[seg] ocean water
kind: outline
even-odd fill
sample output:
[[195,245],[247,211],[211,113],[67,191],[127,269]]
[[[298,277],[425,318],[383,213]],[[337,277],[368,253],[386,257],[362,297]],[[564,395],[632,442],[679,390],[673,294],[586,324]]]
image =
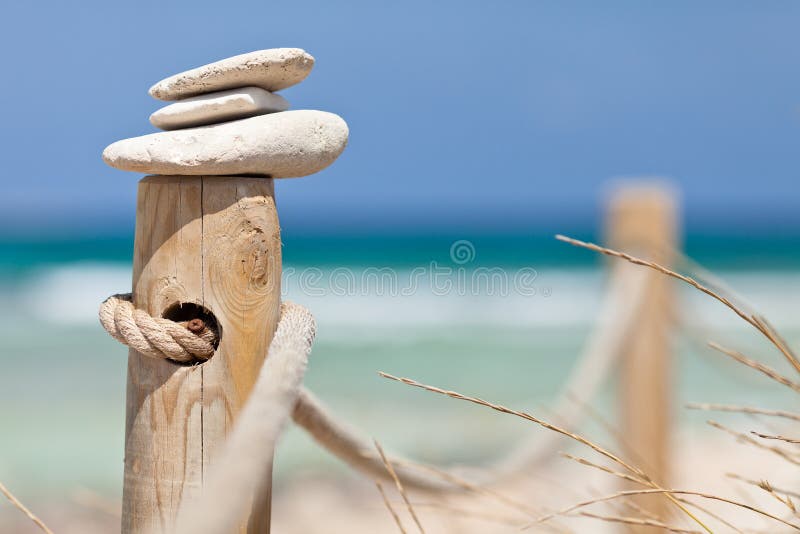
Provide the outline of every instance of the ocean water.
[[[505,452],[515,440],[538,431],[514,419],[382,379],[376,373],[381,370],[547,415],[596,320],[609,263],[587,251],[575,249],[546,236],[515,235],[509,236],[465,235],[457,236],[284,236],[284,297],[308,306],[316,315],[319,332],[305,383],[344,417],[387,446],[425,460],[443,462],[480,460]],[[98,304],[109,294],[130,290],[130,238],[75,238],[53,240],[6,238],[0,245],[0,479],[24,496],[58,495],[81,486],[114,495],[121,489],[126,349],[103,333],[96,318]],[[718,340],[785,370],[778,355],[730,311],[706,296],[675,283],[679,298],[674,384],[677,425],[700,425],[706,415],[681,409],[686,401],[731,402],[790,408],[795,401],[786,392],[704,347],[705,340]],[[796,311],[800,285],[800,250],[795,239],[689,236],[685,248],[754,308],[768,316],[790,342],[800,343],[800,315]],[[301,471],[344,472],[340,465],[294,428],[287,435],[276,458],[278,478]],[[614,379],[597,398],[597,406],[614,419]]]

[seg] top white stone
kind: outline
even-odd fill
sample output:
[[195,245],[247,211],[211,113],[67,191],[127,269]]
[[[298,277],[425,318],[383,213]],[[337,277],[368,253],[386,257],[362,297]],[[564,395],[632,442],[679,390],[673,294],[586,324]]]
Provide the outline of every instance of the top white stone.
[[251,52],[228,58],[176,74],[158,82],[150,88],[149,94],[157,99],[171,101],[207,93],[247,86],[256,86],[272,92],[287,88],[300,82],[308,76],[314,64],[314,58],[302,49],[294,48],[277,48]]

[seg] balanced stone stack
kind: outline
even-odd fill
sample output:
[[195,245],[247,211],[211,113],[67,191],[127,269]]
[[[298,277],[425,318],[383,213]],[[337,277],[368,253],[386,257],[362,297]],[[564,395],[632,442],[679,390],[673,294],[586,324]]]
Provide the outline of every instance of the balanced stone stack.
[[118,141],[108,146],[103,153],[103,160],[114,168],[150,174],[171,175],[251,175],[281,178],[305,176],[319,171],[332,164],[347,145],[348,127],[343,119],[332,113],[310,110],[287,111],[289,103],[276,92],[299,83],[307,77],[314,64],[314,58],[303,50],[294,48],[280,48],[253,52],[232,57],[171,76],[155,84],[148,93],[156,99],[174,102],[151,114],[150,121],[156,127],[166,131]]

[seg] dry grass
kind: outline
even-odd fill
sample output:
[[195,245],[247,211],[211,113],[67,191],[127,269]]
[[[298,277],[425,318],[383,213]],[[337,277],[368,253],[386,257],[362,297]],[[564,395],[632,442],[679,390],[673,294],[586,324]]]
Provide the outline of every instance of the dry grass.
[[707,424],[717,429],[724,431],[744,443],[752,445],[757,448],[776,454],[789,463],[800,466],[800,461],[793,455],[789,452],[779,447],[764,444],[756,440],[749,435],[732,429],[718,422],[712,420],[708,420]]
[[660,521],[648,518],[613,516],[601,515],[583,511],[579,515],[586,517],[604,521],[630,525],[658,528],[671,532],[682,534],[702,534],[702,532],[697,530],[689,530],[682,528],[668,525]]
[[703,403],[688,403],[685,407],[689,409],[709,411],[731,412],[748,414],[753,415],[760,415],[784,418],[796,421],[800,421],[800,414],[781,410],[773,410],[747,406],[742,406],[725,404]]
[[53,534],[51,530],[34,514],[20,501],[0,482],[0,491],[11,503],[15,507],[23,513],[36,525],[44,532],[48,534]]
[[471,482],[448,471],[430,465],[413,462],[402,459],[394,459],[394,463],[400,465],[424,471],[432,474],[448,482],[469,492],[489,497],[507,506],[520,512],[529,518],[533,518],[537,515],[536,510],[529,505],[491,488]]
[[759,332],[772,344],[776,347],[795,370],[800,374],[800,361],[784,340],[764,317],[748,312],[735,304],[728,298],[702,284],[693,278],[679,273],[654,262],[635,257],[629,254],[594,244],[574,239],[561,235],[556,235],[556,239],[573,245],[591,250],[609,256],[623,259],[633,264],[648,267],[663,274],[682,281],[722,303]]
[[391,463],[388,459],[381,445],[375,439],[374,443],[376,448],[387,471],[395,483],[397,489],[406,505],[408,511],[419,530],[421,534],[425,534],[425,531],[408,497],[404,488]]
[[775,488],[772,484],[767,481],[763,480],[760,481],[746,478],[734,473],[728,473],[725,475],[729,478],[743,482],[750,485],[758,487],[763,489],[762,485],[766,483],[773,491],[777,491],[787,496],[791,496],[796,498],[800,498],[800,493],[791,490]]
[[730,357],[739,363],[757,371],[763,374],[776,382],[790,388],[794,391],[800,393],[800,384],[789,379],[768,366],[747,357],[739,352],[722,346],[714,342],[708,342],[709,347]]
[[[704,492],[660,487],[642,468],[588,439],[580,435],[545,421],[526,412],[511,409],[489,401],[380,372],[383,377],[439,394],[487,407],[499,412],[514,415],[569,438],[589,448],[617,466],[617,470],[569,453],[561,453],[565,458],[604,472],[617,478],[643,486],[643,489],[628,490],[583,501],[557,512],[548,513],[529,525],[540,524],[558,517],[577,514],[605,521],[657,528],[673,532],[700,532],[670,524],[627,499],[636,495],[660,494],[666,497],[707,533],[713,531],[685,506],[691,506],[708,515],[733,531],[742,532],[723,517],[708,510],[687,497],[724,503],[756,514],[795,530],[800,530],[800,526],[788,520],[748,503]],[[749,312],[729,298],[692,278],[653,262],[611,249],[557,235],[559,240],[646,267],[686,283],[723,304],[754,328],[772,344],[795,370],[800,374],[800,361],[786,342],[763,316]],[[728,356],[737,362],[764,375],[778,383],[800,393],[800,383],[757,361],[717,343],[709,343],[710,347]],[[734,405],[706,404],[691,404],[689,408],[733,412],[776,417],[800,421],[800,414],[786,411]],[[736,431],[714,421],[708,421],[710,425],[729,433],[739,441],[777,455],[784,460],[800,466],[800,460],[794,454],[779,447],[767,445],[750,435]],[[638,517],[602,515],[583,510],[583,508],[620,499],[639,516]],[[777,491],[767,480],[753,484],[789,509],[793,517],[797,515],[794,503],[787,493]],[[800,440],[776,434],[766,434],[754,431],[750,433],[761,439],[797,444]],[[624,438],[612,433],[624,447]]]
[[625,456],[629,458],[638,465],[643,467],[645,470],[649,468],[646,461],[635,449],[631,444],[623,432],[603,416],[601,413],[588,403],[581,402],[579,398],[571,394],[570,395],[571,400],[577,404],[584,412],[588,417],[602,427],[605,431],[616,443],[619,448],[624,452]]
[[764,491],[773,497],[779,502],[786,506],[791,511],[793,515],[797,515],[797,511],[795,506],[793,502],[790,497],[786,496],[779,495],[769,482],[765,480],[761,480],[756,486]]
[[[420,470],[434,475],[460,488],[477,496],[487,497],[524,515],[528,522],[540,515],[540,511],[532,506],[490,487],[467,480],[451,472],[431,465],[413,462],[406,459],[394,458],[391,463],[401,466]],[[548,525],[546,529],[557,532],[571,532],[568,528],[556,521]],[[525,523],[508,518],[507,522],[521,525]],[[473,511],[470,515],[482,515]]]
[[465,517],[469,517],[502,525],[506,525],[519,528],[525,524],[521,521],[504,515],[491,513],[464,507],[459,507],[444,503],[434,502],[413,502],[415,508],[424,508],[452,515],[460,518]]
[[800,444],[800,439],[794,438],[790,438],[785,436],[779,435],[771,435],[758,432],[754,431],[751,431],[751,434],[755,435],[763,439],[776,440],[794,444]]
[[[668,276],[682,281],[722,303],[759,332],[773,345],[777,348],[791,366],[800,374],[800,362],[794,352],[782,337],[763,316],[745,311],[742,306],[737,306],[731,299],[691,278],[656,263],[608,248],[558,235],[559,240],[606,255],[622,259],[634,264],[647,267]],[[800,393],[800,384],[773,369],[734,350],[724,347],[717,343],[709,342],[710,347],[730,357],[739,363],[760,373],[780,384]],[[687,406],[694,409],[725,411],[786,418],[795,421],[800,420],[800,414],[781,410],[771,410],[753,407],[713,404],[695,404]],[[800,461],[791,453],[781,448],[765,445],[743,433],[735,431],[714,421],[707,421],[710,425],[729,433],[740,441],[778,455],[786,461],[799,466]],[[769,494],[788,508],[793,515],[797,515],[794,503],[788,495],[780,496],[768,481],[753,482],[737,476],[741,480],[752,484]],[[763,439],[776,440],[794,444],[800,443],[797,439],[751,431],[751,434]],[[765,511],[756,509],[744,503],[737,503],[742,506],[763,515]],[[774,516],[769,516],[796,529],[800,528]],[[601,466],[597,466],[583,461],[585,464],[609,471]],[[713,496],[697,495],[709,498]]]
[[565,458],[576,462],[585,466],[591,467],[599,470],[623,480],[626,480],[630,482],[647,485],[647,481],[635,476],[612,469],[590,461],[584,458],[575,456],[571,454],[562,451],[560,455]]
[[642,489],[640,490],[629,490],[617,492],[612,494],[587,500],[573,505],[553,514],[545,516],[536,521],[538,523],[546,521],[554,517],[567,515],[585,507],[600,503],[622,498],[640,495],[656,494],[681,495],[693,496],[725,503],[750,511],[781,523],[794,529],[800,531],[800,526],[796,525],[768,512],[748,504],[703,492],[677,489]]
[[597,444],[579,435],[547,422],[528,413],[511,409],[479,398],[467,396],[457,392],[443,389],[433,386],[423,384],[412,379],[397,377],[384,372],[378,372],[382,377],[425,390],[490,408],[496,411],[516,416],[537,424],[545,428],[570,438],[588,447],[634,474],[649,481],[649,477],[644,472]]
[[[663,487],[649,476],[645,466],[626,442],[624,435],[607,422],[589,406],[583,406],[616,440],[625,453],[621,455],[580,434],[544,420],[527,412],[512,409],[496,403],[381,372],[382,377],[431,392],[478,405],[526,420],[565,437],[598,454],[602,459],[595,461],[565,452],[560,455],[569,460],[641,487],[592,497],[555,511],[550,510],[538,511],[528,503],[522,502],[494,489],[462,479],[451,473],[434,467],[410,462],[389,460],[381,445],[375,440],[374,445],[383,464],[393,481],[405,507],[419,532],[424,534],[425,530],[415,510],[415,506],[461,517],[468,517],[524,529],[534,526],[564,531],[557,521],[569,517],[582,517],[636,527],[648,527],[676,533],[713,533],[703,513],[730,531],[743,532],[722,515],[714,513],[698,503],[716,502],[744,510],[799,532],[798,513],[792,497],[800,499],[800,493],[776,488],[768,480],[755,480],[732,474],[726,476],[756,488],[779,503],[790,512],[787,519],[747,502],[699,491]],[[412,503],[392,464],[426,470],[453,484],[477,495],[494,499],[525,515],[525,521],[468,507],[458,507],[442,502]],[[561,241],[646,267],[683,282],[720,302],[755,329],[777,349],[794,370],[800,373],[800,361],[786,342],[763,316],[750,312],[730,298],[690,277],[653,262],[597,245],[557,235]],[[800,451],[788,450],[792,446],[800,444],[800,438],[791,438],[778,433],[740,432],[715,421],[708,421],[709,425],[727,433],[740,442],[778,456],[784,461],[800,466]],[[735,350],[710,342],[710,347],[748,368],[800,394],[800,382]],[[726,404],[692,403],[687,408],[700,410],[739,413],[800,421],[800,413],[756,407]],[[644,495],[658,495],[668,499],[684,516],[659,517],[636,503],[632,498]],[[400,516],[380,482],[375,481],[375,485],[398,530],[403,534],[407,533]],[[0,483],[0,492],[43,531],[53,533]],[[598,505],[609,506],[619,515],[599,513],[592,508]],[[689,519],[695,524],[690,528],[676,523]],[[86,506],[92,506],[92,502],[82,502]]]
[[644,471],[619,457],[596,443],[582,436],[547,422],[528,413],[511,409],[479,398],[467,396],[460,393],[423,384],[408,378],[397,377],[383,372],[378,373],[383,377],[429,391],[490,408],[502,413],[513,415],[537,424],[547,429],[567,437],[591,449],[627,470],[634,478],[654,489],[671,501],[684,513],[710,534],[712,531],[697,517],[693,514],[668,491],[656,484]]
[[380,482],[376,480],[375,485],[379,492],[386,507],[390,513],[401,534],[408,534],[404,527],[398,515],[394,509],[391,503],[387,497],[383,487]]
[[[538,519],[536,523],[544,522],[559,516],[564,516],[584,507],[611,500],[638,495],[661,494],[666,496],[707,532],[711,534],[712,530],[677,501],[676,495],[692,496],[725,503],[754,513],[778,522],[800,532],[800,526],[752,505],[731,499],[702,492],[678,489],[668,489],[657,487],[645,473],[600,446],[581,436],[541,420],[527,413],[456,392],[424,384],[408,378],[403,378],[380,372],[382,377],[453,398],[466,401],[493,409],[500,412],[520,417],[568,437],[588,447],[625,468],[630,473],[621,473],[608,470],[606,472],[625,477],[629,480],[651,486],[647,489],[622,491],[609,495],[584,501]],[[581,463],[603,468],[580,458]]]
[[[561,455],[566,458],[586,466],[591,467],[616,477],[616,478],[641,485],[647,487],[647,482],[629,475],[595,463],[581,457],[577,457],[567,453],[562,452]],[[742,532],[738,528],[722,517],[712,512],[705,507],[698,504],[687,499],[673,494],[676,500],[683,504],[696,509],[706,514],[728,528],[736,532]],[[634,509],[644,517],[661,521],[661,518],[656,517],[631,501],[626,501],[625,505]],[[550,517],[554,517],[553,513]]]

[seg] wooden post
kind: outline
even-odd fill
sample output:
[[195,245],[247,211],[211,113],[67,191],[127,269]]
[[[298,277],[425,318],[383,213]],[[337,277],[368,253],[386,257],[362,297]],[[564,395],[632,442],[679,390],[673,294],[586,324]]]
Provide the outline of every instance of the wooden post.
[[[636,456],[632,460],[640,465],[658,484],[669,484],[669,456],[672,421],[672,354],[671,339],[673,320],[673,298],[671,281],[660,273],[650,272],[647,299],[642,308],[622,358],[619,379],[619,398],[621,414],[621,429],[627,445]],[[637,255],[666,265],[670,264],[677,237],[676,201],[671,189],[656,183],[638,183],[617,189],[610,200],[607,217],[606,240],[610,247]],[[666,520],[668,507],[664,496],[644,496],[637,500],[639,505]],[[645,527],[629,528],[630,532],[650,532]]]
[[[211,359],[201,365],[183,366],[129,352],[122,533],[140,533],[150,530],[168,532],[181,502],[201,491],[204,472],[209,468],[253,386],[279,319],[280,301],[281,245],[272,178],[149,176],[139,183],[133,278],[134,304],[154,315],[175,313],[176,305],[190,303],[206,309],[217,321],[221,334],[220,345]],[[270,516],[270,492],[254,497],[251,517],[243,517],[238,532],[268,533]],[[178,313],[191,313],[193,306],[183,306]]]

